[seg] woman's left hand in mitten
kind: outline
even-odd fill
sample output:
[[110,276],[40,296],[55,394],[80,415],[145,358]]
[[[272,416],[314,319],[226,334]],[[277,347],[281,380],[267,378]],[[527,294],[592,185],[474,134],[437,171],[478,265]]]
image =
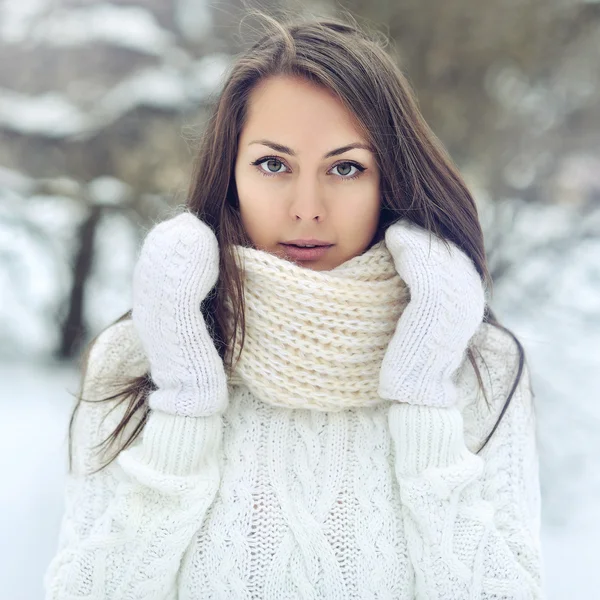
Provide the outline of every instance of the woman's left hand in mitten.
[[455,405],[456,392],[452,377],[461,363],[470,340],[482,322],[485,308],[485,290],[480,276],[470,258],[452,242],[445,243],[440,237],[403,218],[390,226],[385,233],[386,245],[393,258],[397,272],[409,287],[411,299],[401,316],[383,359],[378,392],[382,398],[414,404],[442,407]]

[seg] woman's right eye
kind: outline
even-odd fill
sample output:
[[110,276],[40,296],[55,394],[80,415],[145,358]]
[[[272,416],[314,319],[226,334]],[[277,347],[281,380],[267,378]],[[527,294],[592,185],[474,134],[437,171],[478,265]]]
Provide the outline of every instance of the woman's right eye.
[[[271,157],[265,157],[257,160],[251,163],[253,165],[258,166],[260,173],[266,176],[270,176],[279,174],[285,171],[277,170],[281,166],[285,166],[283,162],[277,158]],[[263,165],[266,165],[266,169],[263,168]]]

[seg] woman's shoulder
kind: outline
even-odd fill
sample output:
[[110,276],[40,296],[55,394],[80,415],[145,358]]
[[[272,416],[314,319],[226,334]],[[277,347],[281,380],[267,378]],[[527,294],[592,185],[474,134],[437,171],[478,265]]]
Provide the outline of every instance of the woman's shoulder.
[[[458,404],[463,414],[467,444],[471,450],[478,448],[487,436],[500,416],[519,370],[519,348],[511,335],[500,328],[488,323],[482,323],[471,342],[475,362],[479,370],[485,395],[482,391],[470,360],[466,356],[457,372],[455,380],[458,388]],[[520,418],[532,413],[533,403],[530,375],[526,353],[519,382],[503,420],[507,421],[518,413]]]

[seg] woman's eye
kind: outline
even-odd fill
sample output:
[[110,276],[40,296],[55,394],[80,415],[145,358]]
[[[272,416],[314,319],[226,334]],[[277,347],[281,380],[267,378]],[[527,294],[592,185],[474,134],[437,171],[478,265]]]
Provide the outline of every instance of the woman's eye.
[[[280,160],[273,158],[265,158],[267,159],[262,159],[256,162],[255,164],[259,165],[260,169],[267,174],[277,174],[283,172],[277,169],[284,164]],[[263,165],[267,165],[267,169],[262,169]]]
[[[356,164],[346,162],[348,163],[340,163],[334,166],[333,169],[339,169],[338,174],[344,178],[351,178],[356,175],[359,170]],[[356,172],[350,173],[351,169],[355,169]]]

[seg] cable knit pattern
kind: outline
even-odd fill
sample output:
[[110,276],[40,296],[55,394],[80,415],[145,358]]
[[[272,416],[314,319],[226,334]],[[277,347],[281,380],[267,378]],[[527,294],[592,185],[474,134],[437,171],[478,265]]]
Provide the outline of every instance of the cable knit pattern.
[[[410,554],[416,574],[416,598],[430,600],[464,598],[492,599],[503,598],[530,600],[542,597],[539,564],[539,542],[533,533],[539,525],[539,515],[531,509],[539,500],[538,489],[528,492],[527,473],[538,475],[532,458],[535,454],[534,418],[530,401],[529,372],[525,367],[523,382],[513,400],[511,418],[503,420],[489,444],[478,457],[467,448],[463,432],[463,417],[458,408],[423,407],[418,405],[398,404],[390,407],[389,420],[397,457],[396,465]],[[521,533],[515,530],[516,523],[523,522],[535,515],[536,528]]]
[[[109,503],[96,513],[93,522],[65,517],[58,553],[50,565],[45,579],[46,597],[53,600],[84,598],[131,600],[158,600],[177,597],[177,574],[183,555],[214,499],[221,482],[222,413],[228,402],[228,387],[224,367],[205,326],[199,304],[214,285],[218,276],[218,242],[209,227],[188,211],[154,227],[146,238],[134,271],[132,322],[148,360],[152,377],[159,388],[149,394],[148,403],[151,408],[138,443],[120,452],[116,461],[119,471]],[[83,437],[75,437],[75,468],[68,480],[67,515],[78,513],[80,505],[95,507],[96,503],[84,500],[91,482],[103,489],[106,475],[89,473],[88,443],[98,441],[98,431],[86,429]],[[108,394],[106,387],[120,367],[120,357],[113,357],[117,350],[105,331],[91,350],[82,396],[93,401]],[[84,429],[96,423],[95,413],[106,406],[85,403],[79,419],[84,418]]]
[[[111,402],[82,405],[75,422],[76,474],[69,477],[58,551],[46,574],[47,600],[126,598],[197,600],[331,600],[497,599],[543,598],[540,538],[540,495],[533,401],[526,371],[498,430],[480,456],[474,454],[497,420],[515,375],[516,351],[509,335],[484,323],[471,340],[490,405],[481,397],[470,361],[464,359],[454,376],[458,404],[452,409],[384,402],[332,411],[274,406],[250,390],[246,383],[229,381],[229,401],[213,440],[185,435],[177,447],[199,445],[197,474],[174,477],[169,472],[175,451],[169,446],[143,460],[145,439],[138,439],[126,452],[140,460],[131,464],[121,458],[96,475],[85,475],[81,468],[92,464],[93,445],[101,441],[123,416],[126,407]],[[84,385],[87,396],[99,397],[114,392],[107,384],[141,373],[149,367],[132,321],[123,321],[104,331],[93,350]]]
[[[128,320],[102,333],[92,350],[82,392],[85,398],[92,401],[84,403],[77,414],[74,432],[74,473],[68,475],[65,500],[66,510],[61,527],[58,551],[48,568],[44,580],[47,600],[67,600],[78,598],[133,600],[161,600],[174,597],[180,559],[213,500],[220,482],[219,461],[222,432],[222,415],[193,418],[152,411],[138,442],[120,453],[112,468],[89,475],[101,462],[92,448],[105,438],[123,416],[123,411],[105,412],[116,406],[93,402],[114,392],[114,381],[122,374],[141,375],[148,367],[137,336],[132,337],[132,322]],[[122,441],[131,433],[135,419],[121,436]]]
[[[358,406],[372,406],[385,402],[377,391],[379,374],[383,357],[400,315],[410,298],[407,286],[398,276],[391,256],[382,240],[360,255],[329,271],[313,271],[263,251],[239,246],[234,247],[239,263],[245,269],[244,292],[246,307],[246,337],[242,354],[231,379],[233,384],[243,383],[262,400],[275,406],[312,409],[324,411],[339,411]],[[233,351],[236,357],[239,350],[239,342]]]

